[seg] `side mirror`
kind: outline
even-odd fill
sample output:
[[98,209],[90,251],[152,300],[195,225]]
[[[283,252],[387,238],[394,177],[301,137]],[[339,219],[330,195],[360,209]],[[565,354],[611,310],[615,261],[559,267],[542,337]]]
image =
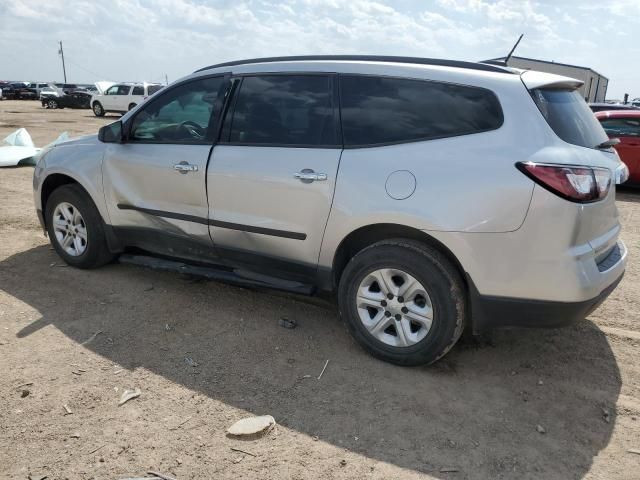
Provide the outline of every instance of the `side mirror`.
[[98,136],[99,141],[106,143],[123,143],[123,128],[122,121],[118,121],[111,124],[104,126],[99,129]]

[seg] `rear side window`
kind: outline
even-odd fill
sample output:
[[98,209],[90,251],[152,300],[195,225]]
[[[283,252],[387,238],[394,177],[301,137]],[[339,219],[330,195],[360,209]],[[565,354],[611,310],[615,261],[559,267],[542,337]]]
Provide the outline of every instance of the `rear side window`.
[[550,89],[536,89],[531,91],[531,95],[542,114],[557,136],[566,142],[583,147],[594,148],[601,143],[609,140],[600,124],[593,114],[591,110],[578,91],[574,90]]
[[606,119],[602,119],[600,122],[605,131],[608,135],[613,137],[618,136],[629,136],[640,137],[640,118],[608,118]]
[[315,146],[337,146],[336,125],[331,92],[330,77],[322,75],[265,75],[263,76],[250,76],[243,78],[237,98],[232,118],[227,122],[224,131],[230,130],[229,142],[248,145]]
[[340,75],[340,86],[342,126],[345,146],[361,146],[409,142],[477,133],[499,128],[503,122],[503,114],[497,97],[490,91],[482,88],[430,81],[355,75]]
[[128,95],[131,88],[130,86],[118,86],[117,93],[115,94],[120,95]]
[[144,96],[144,87],[142,86],[134,86],[133,88],[132,95]]

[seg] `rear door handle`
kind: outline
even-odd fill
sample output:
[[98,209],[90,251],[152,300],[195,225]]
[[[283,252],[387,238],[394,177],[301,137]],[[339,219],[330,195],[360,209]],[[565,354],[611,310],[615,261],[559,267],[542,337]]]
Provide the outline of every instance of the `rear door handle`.
[[198,166],[196,165],[190,164],[184,161],[181,162],[173,165],[174,170],[178,171],[183,174],[185,174],[192,171],[198,171]]
[[310,183],[316,181],[327,181],[327,174],[323,173],[317,173],[310,169],[303,169],[302,171],[294,173],[294,178],[298,179],[305,183]]

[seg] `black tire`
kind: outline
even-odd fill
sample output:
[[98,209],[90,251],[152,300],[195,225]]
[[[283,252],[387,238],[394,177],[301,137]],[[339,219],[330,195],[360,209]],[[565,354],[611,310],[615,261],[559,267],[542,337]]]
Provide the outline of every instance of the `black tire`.
[[[75,267],[85,269],[97,268],[113,260],[115,255],[110,252],[107,245],[101,215],[89,195],[78,184],[68,184],[57,188],[50,196],[47,201],[45,211],[45,219],[49,238],[58,255],[68,264]],[[73,256],[67,253],[57,239],[54,229],[54,214],[56,207],[64,202],[69,203],[79,211],[83,219],[87,234],[86,249],[81,255]]]
[[47,102],[47,107],[51,109],[57,109],[58,107],[58,102],[54,99],[49,99]]
[[[446,354],[455,344],[463,332],[466,314],[466,296],[463,282],[457,270],[445,256],[437,250],[425,244],[407,239],[393,239],[375,243],[356,254],[347,265],[340,279],[338,291],[338,304],[341,317],[353,338],[366,350],[374,356],[391,363],[406,366],[413,366],[433,363]],[[356,300],[358,289],[363,279],[373,271],[385,268],[401,270],[412,276],[422,284],[430,297],[433,308],[433,321],[425,337],[413,345],[402,347],[388,345],[371,334],[364,325],[359,317]]]
[[130,105],[129,103],[128,110],[129,111],[136,107],[136,104],[135,103],[131,103]]
[[98,117],[102,117],[105,115],[105,111],[103,107],[100,102],[97,101],[93,103],[92,108],[94,115]]

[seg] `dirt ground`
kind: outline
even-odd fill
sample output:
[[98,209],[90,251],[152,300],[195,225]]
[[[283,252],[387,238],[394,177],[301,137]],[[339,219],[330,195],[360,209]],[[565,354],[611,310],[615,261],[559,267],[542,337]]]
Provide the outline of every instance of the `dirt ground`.
[[[39,229],[32,201],[32,168],[0,168],[0,477],[10,479],[42,478],[55,479],[119,479],[144,476],[150,469],[181,479],[316,479],[505,479],[639,479],[640,471],[640,441],[640,190],[617,194],[630,260],[625,278],[606,303],[587,320],[561,330],[498,330],[489,345],[459,345],[436,366],[403,369],[370,358],[348,336],[331,304],[265,291],[249,290],[116,263],[92,272],[65,267]],[[72,135],[90,133],[118,117],[95,118],[89,110],[43,110],[36,101],[0,101],[0,139],[18,127],[27,127],[37,145],[44,145],[66,129]],[[279,426],[265,437],[245,442],[227,437],[225,431],[233,422],[250,414],[273,414]],[[123,389],[140,388],[141,396],[118,407]],[[292,331],[277,325],[282,315],[299,321]],[[317,379],[327,359],[327,370]]]

